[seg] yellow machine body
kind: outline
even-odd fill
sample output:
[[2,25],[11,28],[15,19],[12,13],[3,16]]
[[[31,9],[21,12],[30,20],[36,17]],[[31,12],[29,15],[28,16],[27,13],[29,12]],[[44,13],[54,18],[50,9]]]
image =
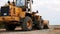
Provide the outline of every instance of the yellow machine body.
[[[21,10],[23,9],[22,8],[11,5],[8,5],[10,10],[8,11],[10,12],[9,15],[11,16],[0,16],[0,22],[4,22],[5,20],[5,22],[15,20],[16,21],[20,21],[20,17],[23,18],[25,17],[26,12]],[[6,7],[5,5],[4,7]],[[15,12],[14,13],[14,11],[15,11]]]
[[[31,9],[29,14],[29,11],[25,9],[28,9],[28,7],[24,5],[25,6],[20,7],[22,6],[18,7],[13,3],[8,2],[8,5],[2,6],[5,7],[9,6],[9,15],[7,16],[0,16],[0,23],[4,22],[3,23],[5,24],[6,28],[6,30],[14,30],[16,26],[17,25],[21,25],[22,29],[25,30],[31,30],[33,26],[37,27],[35,28],[41,29],[42,24],[44,27],[44,28],[48,28],[48,25],[49,21],[47,20],[43,20],[41,16],[39,15],[34,15],[39,12],[38,11],[36,12],[32,12]],[[26,0],[29,1],[30,1],[29,4],[30,2],[30,9],[32,8],[31,5],[31,1],[31,0]],[[28,5],[27,3],[26,5]],[[17,0],[17,1],[18,1],[19,0]],[[23,0],[21,0],[21,1],[22,1]],[[23,7],[23,8],[22,9],[22,7]],[[34,24],[34,25],[33,25],[33,24]]]

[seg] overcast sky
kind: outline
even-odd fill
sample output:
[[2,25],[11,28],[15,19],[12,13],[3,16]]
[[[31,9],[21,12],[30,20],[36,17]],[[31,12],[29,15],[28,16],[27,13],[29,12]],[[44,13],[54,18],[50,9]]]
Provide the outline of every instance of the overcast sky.
[[[38,10],[40,15],[42,15],[42,17],[45,21],[45,19],[49,20],[50,23],[48,24],[53,25],[60,25],[60,0],[32,0],[34,1],[32,7],[33,11],[34,11]],[[7,3],[8,0],[0,0],[0,6],[2,6]],[[13,0],[9,0],[11,1]]]

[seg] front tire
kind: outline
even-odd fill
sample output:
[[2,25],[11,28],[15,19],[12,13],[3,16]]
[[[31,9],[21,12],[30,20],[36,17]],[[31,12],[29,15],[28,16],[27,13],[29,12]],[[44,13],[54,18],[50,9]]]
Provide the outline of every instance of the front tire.
[[43,29],[44,25],[43,24],[43,19],[41,18],[40,17],[38,21],[35,16],[34,20],[35,18],[34,22],[35,26],[34,24],[34,29],[39,29],[37,30]]
[[32,30],[32,25],[33,23],[31,18],[27,16],[26,16],[23,21],[22,26],[22,30],[29,31],[27,30]]
[[42,20],[38,21],[37,20],[35,21],[36,23],[34,26],[35,28],[39,30],[42,29],[43,29],[43,25],[40,21]]

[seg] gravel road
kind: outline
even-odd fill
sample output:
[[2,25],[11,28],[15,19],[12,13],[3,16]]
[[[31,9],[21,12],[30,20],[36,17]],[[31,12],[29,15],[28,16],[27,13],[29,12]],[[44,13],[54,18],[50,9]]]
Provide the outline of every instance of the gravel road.
[[16,31],[6,31],[4,30],[0,31],[0,34],[60,34],[60,26],[53,26],[51,27],[50,25],[50,29],[48,29],[38,30],[26,31],[14,30]]

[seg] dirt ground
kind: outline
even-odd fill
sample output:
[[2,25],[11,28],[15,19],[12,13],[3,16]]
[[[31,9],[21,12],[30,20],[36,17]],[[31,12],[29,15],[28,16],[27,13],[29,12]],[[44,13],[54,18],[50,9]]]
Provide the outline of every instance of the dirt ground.
[[36,30],[28,31],[22,31],[18,29],[22,29],[20,28],[16,28],[16,30],[14,31],[7,31],[4,29],[0,29],[0,34],[60,34],[60,25],[52,25],[54,26],[49,26],[50,29]]

